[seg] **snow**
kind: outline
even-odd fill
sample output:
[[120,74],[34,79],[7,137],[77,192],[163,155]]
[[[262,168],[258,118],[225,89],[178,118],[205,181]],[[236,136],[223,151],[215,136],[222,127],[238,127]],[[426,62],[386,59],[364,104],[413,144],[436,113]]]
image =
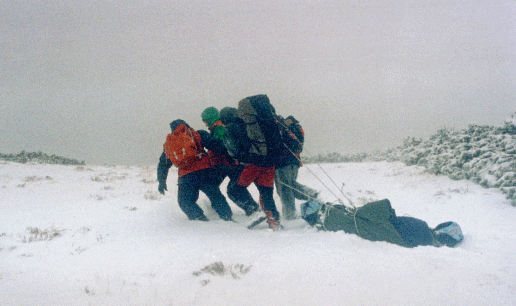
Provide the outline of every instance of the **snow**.
[[[164,196],[157,193],[156,167],[110,166],[73,166],[38,164],[22,164],[0,161],[0,305],[336,305],[516,305],[516,209],[498,188],[485,188],[466,180],[456,180],[428,173],[419,165],[408,166],[400,162],[376,162],[304,165],[300,171],[298,181],[321,191],[322,198],[329,202],[349,198],[357,205],[385,198],[389,199],[397,214],[420,218],[433,227],[445,221],[456,221],[462,228],[466,239],[455,248],[418,247],[410,249],[383,242],[372,242],[344,232],[319,232],[301,219],[282,221],[284,231],[273,232],[263,223],[252,231],[246,228],[249,219],[231,202],[236,223],[219,220],[203,194],[199,201],[211,222],[188,221],[177,205],[177,173],[172,168],[168,180],[169,192]],[[250,191],[257,198],[257,190],[251,186]]]

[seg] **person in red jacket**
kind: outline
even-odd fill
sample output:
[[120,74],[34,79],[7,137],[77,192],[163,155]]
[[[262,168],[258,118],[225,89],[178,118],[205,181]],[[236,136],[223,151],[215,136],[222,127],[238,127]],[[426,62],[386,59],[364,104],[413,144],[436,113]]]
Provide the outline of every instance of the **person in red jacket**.
[[266,220],[270,228],[276,231],[281,229],[280,216],[277,210],[273,196],[275,168],[273,164],[268,162],[258,163],[247,162],[242,159],[239,159],[240,153],[246,145],[244,144],[247,137],[245,123],[237,116],[237,109],[230,107],[226,107],[220,111],[221,119],[226,126],[226,130],[224,134],[224,143],[231,155],[243,165],[243,169],[236,179],[236,183],[232,188],[233,195],[238,199],[246,196],[247,189],[253,182],[259,193],[259,200],[260,206],[265,214]]
[[250,186],[251,183],[254,183],[259,192],[260,205],[265,215],[266,221],[272,230],[277,231],[281,229],[280,218],[279,214],[276,208],[275,202],[273,198],[273,193],[275,169],[275,166],[265,167],[259,166],[252,164],[247,164],[244,168],[239,177],[237,184],[235,188],[237,193],[241,193]]
[[[173,134],[176,129],[183,129],[186,127],[193,138],[198,149],[198,154],[196,158],[186,164],[179,164],[178,167],[178,203],[180,207],[190,220],[194,220],[209,221],[197,203],[200,191],[206,194],[210,201],[213,208],[221,219],[228,221],[232,219],[232,212],[229,205],[216,182],[217,176],[216,171],[212,168],[208,154],[204,151],[200,134],[188,125],[185,121],[179,119],[169,123]],[[167,189],[166,182],[169,170],[173,163],[169,156],[173,156],[173,152],[167,152],[170,147],[167,142],[171,141],[170,133],[165,144],[163,152],[160,157],[157,169],[157,176],[159,184],[158,191],[163,195]]]

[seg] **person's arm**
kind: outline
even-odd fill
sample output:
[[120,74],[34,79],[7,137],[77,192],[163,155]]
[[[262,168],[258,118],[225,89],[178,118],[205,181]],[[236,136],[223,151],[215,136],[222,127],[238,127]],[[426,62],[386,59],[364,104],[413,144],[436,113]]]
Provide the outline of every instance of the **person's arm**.
[[212,134],[214,138],[218,140],[223,141],[223,140],[224,135],[225,127],[220,125],[215,125],[212,129]]
[[[200,134],[201,138],[201,142],[203,147],[216,153],[224,155],[228,155],[227,150],[223,143],[222,138],[218,139],[214,136],[211,135],[211,134],[204,130],[199,130],[198,133]],[[224,130],[221,131],[224,132]]]
[[166,181],[168,176],[168,172],[171,166],[172,166],[172,162],[166,157],[166,155],[165,151],[163,151],[159,159],[159,161],[157,169],[157,179],[159,183],[158,190],[161,194],[164,194],[167,189]]

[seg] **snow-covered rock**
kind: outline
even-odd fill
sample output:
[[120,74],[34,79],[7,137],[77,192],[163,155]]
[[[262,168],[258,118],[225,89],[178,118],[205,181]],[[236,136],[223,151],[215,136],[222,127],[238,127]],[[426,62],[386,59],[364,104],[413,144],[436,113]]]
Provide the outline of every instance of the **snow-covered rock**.
[[309,158],[304,158],[304,163],[319,162],[329,162],[392,161],[400,161],[408,165],[415,165],[424,166],[431,174],[445,175],[455,180],[470,180],[486,188],[498,188],[510,199],[512,204],[516,206],[516,112],[500,126],[469,125],[467,129],[459,130],[441,129],[435,134],[425,140],[413,138],[413,137],[405,139],[402,145],[396,148],[385,151],[368,154],[357,154],[349,156],[343,156],[337,153]]

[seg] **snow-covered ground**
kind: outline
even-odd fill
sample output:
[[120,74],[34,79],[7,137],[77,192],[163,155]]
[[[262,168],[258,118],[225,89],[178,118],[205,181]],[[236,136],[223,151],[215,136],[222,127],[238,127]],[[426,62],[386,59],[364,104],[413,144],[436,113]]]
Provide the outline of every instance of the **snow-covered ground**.
[[[70,166],[0,162],[0,305],[311,305],[516,305],[516,210],[498,189],[485,189],[474,183],[428,174],[423,167],[384,162],[307,165],[300,170],[299,181],[322,191],[322,197],[328,201],[349,198],[356,204],[378,199],[389,198],[398,215],[408,215],[425,220],[431,226],[450,220],[460,224],[465,235],[464,241],[455,248],[418,247],[410,249],[383,242],[371,242],[343,232],[319,232],[301,219],[283,222],[285,230],[274,233],[263,224],[250,231],[246,227],[248,220],[240,209],[231,203],[236,223],[220,221],[203,195],[199,201],[211,222],[189,221],[179,209],[176,198],[176,171],[171,171],[168,182],[169,191],[164,197],[157,193],[155,168],[116,166]],[[257,197],[256,188],[250,187],[252,194]]]

